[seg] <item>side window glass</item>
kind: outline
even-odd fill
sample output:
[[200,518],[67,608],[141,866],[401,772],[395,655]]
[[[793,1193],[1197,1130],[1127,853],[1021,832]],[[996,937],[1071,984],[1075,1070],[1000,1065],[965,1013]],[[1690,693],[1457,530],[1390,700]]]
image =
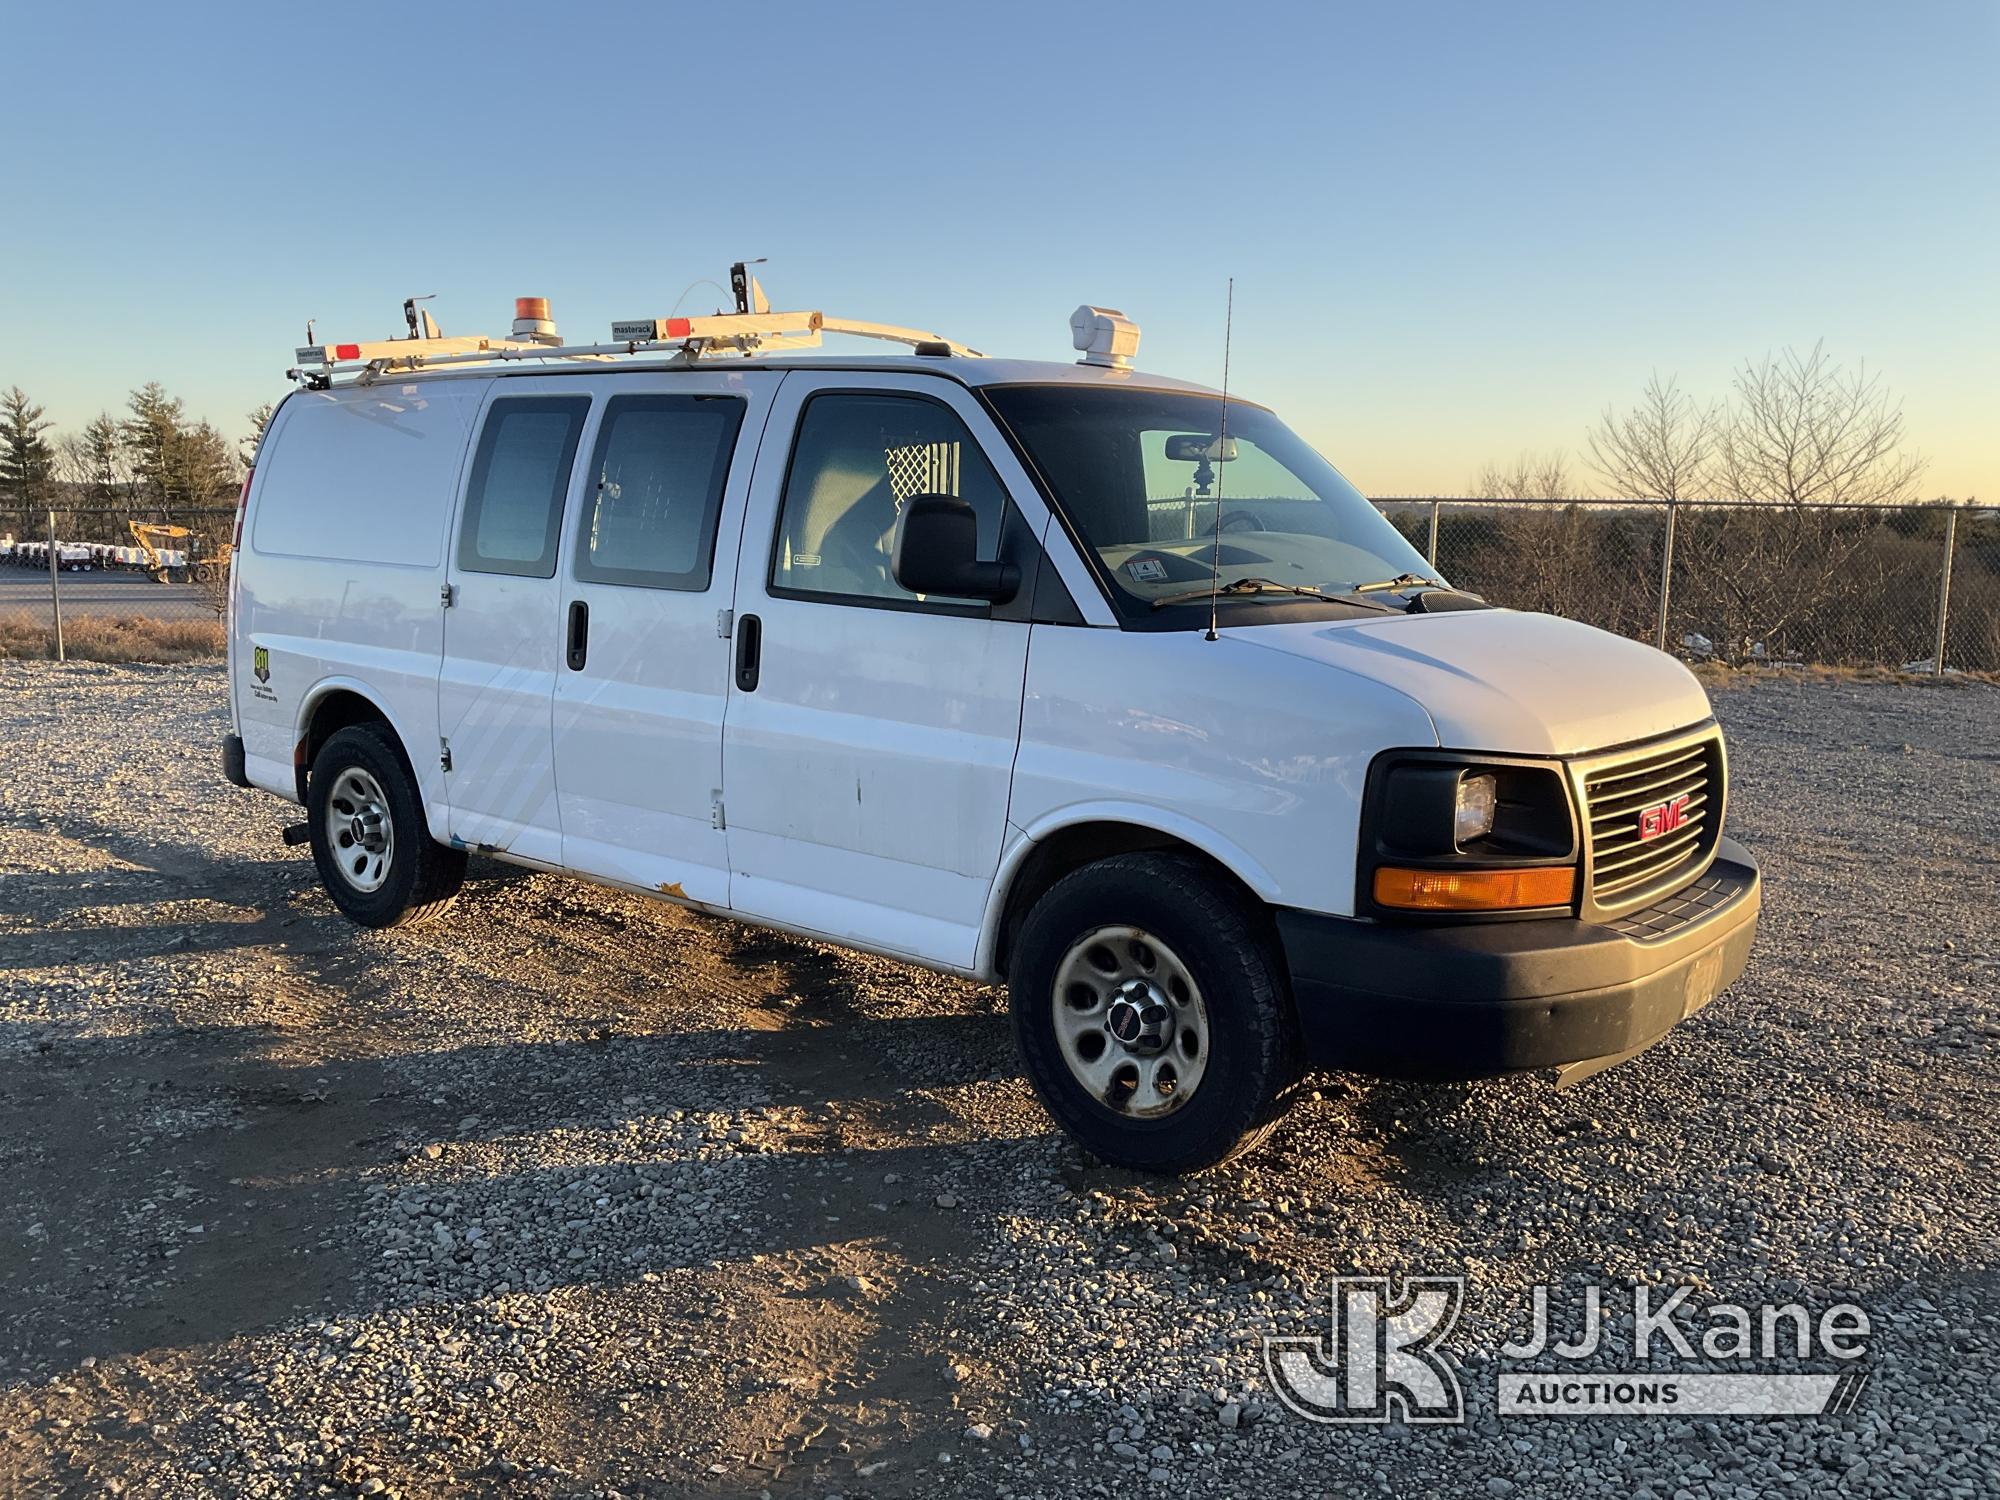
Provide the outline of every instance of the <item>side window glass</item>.
[[699,592],[709,587],[717,526],[724,487],[745,403],[735,396],[633,395],[614,397],[607,405],[590,472],[592,487],[579,510],[575,571],[579,580]]
[[962,421],[944,405],[918,397],[833,392],[811,398],[801,415],[786,482],[770,580],[774,588],[803,594],[909,603],[979,603],[967,600],[925,600],[897,586],[890,569],[895,527],[902,503],[916,494],[947,494],[967,500],[977,519],[978,556],[996,558],[1007,498],[996,475]]
[[458,543],[457,562],[463,571],[546,578],[553,577],[563,504],[589,397],[509,398],[494,401],[488,410],[475,456]]

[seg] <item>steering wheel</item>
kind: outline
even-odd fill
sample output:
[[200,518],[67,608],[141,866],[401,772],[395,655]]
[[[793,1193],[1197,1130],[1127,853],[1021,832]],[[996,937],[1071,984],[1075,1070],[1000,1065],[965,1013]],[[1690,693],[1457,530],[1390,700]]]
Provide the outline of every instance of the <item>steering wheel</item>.
[[1223,514],[1219,521],[1219,529],[1225,532],[1240,531],[1262,531],[1268,529],[1262,517],[1256,512],[1246,509],[1236,509]]

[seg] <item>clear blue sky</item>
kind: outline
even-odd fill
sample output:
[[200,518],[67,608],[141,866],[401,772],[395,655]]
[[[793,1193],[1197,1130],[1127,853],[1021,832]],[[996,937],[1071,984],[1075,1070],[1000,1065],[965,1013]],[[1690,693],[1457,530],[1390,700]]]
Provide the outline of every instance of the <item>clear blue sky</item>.
[[1834,355],[1878,369],[1904,401],[1912,444],[1934,460],[1926,491],[2000,499],[2000,256],[1996,256],[2000,7],[1988,0],[1910,3],[1311,5],[407,5],[122,7],[10,0],[0,16],[0,133],[10,143],[0,218],[0,387],[19,382],[68,428],[153,377],[234,435],[255,403],[275,397],[307,315],[332,339],[399,333],[401,297],[430,291],[447,332],[502,331],[515,294],[548,295],[566,332],[599,336],[613,317],[664,315],[688,282],[758,254],[775,304],[934,327],[995,352],[1068,359],[1067,314],[1081,300],[1122,307],[1144,327],[1141,366],[1213,382],[1220,374],[1224,278],[1237,277],[1235,388],[1278,408],[1367,490],[1455,492],[1484,460],[1579,444],[1590,417],[1658,369],[1718,395],[1741,358],[1825,338]]

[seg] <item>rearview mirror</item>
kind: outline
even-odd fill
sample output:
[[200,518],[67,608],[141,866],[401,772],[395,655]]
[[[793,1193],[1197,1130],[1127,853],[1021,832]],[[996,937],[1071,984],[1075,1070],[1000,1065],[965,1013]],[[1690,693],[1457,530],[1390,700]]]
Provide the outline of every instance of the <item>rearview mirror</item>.
[[1218,461],[1231,461],[1238,457],[1236,440],[1232,438],[1221,438],[1211,434],[1177,434],[1166,437],[1165,453],[1168,460],[1181,462]]
[[894,532],[891,566],[894,579],[903,589],[922,595],[980,599],[999,604],[1013,598],[1019,587],[1019,570],[1009,563],[980,560],[977,556],[977,521],[972,507],[961,498],[939,494],[918,494],[904,501]]

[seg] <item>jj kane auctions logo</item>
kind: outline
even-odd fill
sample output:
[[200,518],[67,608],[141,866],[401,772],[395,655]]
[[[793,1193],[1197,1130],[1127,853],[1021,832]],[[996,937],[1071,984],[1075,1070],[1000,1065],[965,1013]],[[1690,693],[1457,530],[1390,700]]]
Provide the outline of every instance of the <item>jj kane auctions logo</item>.
[[[1613,1342],[1626,1320],[1608,1316],[1604,1287],[1584,1286],[1574,1336],[1560,1337],[1552,1324],[1550,1287],[1532,1288],[1528,1336],[1499,1346],[1494,1404],[1501,1416],[1788,1415],[1837,1414],[1853,1409],[1868,1378],[1860,1362],[1872,1327],[1867,1313],[1854,1303],[1839,1303],[1816,1314],[1801,1304],[1696,1304],[1692,1287],[1661,1288],[1643,1284],[1619,1290],[1630,1299],[1630,1346]],[[1264,1340],[1265,1369],[1280,1400],[1296,1414],[1317,1422],[1463,1423],[1467,1409],[1461,1379],[1448,1345],[1464,1308],[1464,1278],[1409,1276],[1397,1288],[1386,1276],[1335,1277],[1326,1337],[1272,1336]],[[1780,1362],[1832,1364],[1823,1372],[1771,1369]],[[1698,1360],[1709,1368],[1686,1370],[1676,1362]],[[1607,1356],[1629,1368],[1598,1368]]]

